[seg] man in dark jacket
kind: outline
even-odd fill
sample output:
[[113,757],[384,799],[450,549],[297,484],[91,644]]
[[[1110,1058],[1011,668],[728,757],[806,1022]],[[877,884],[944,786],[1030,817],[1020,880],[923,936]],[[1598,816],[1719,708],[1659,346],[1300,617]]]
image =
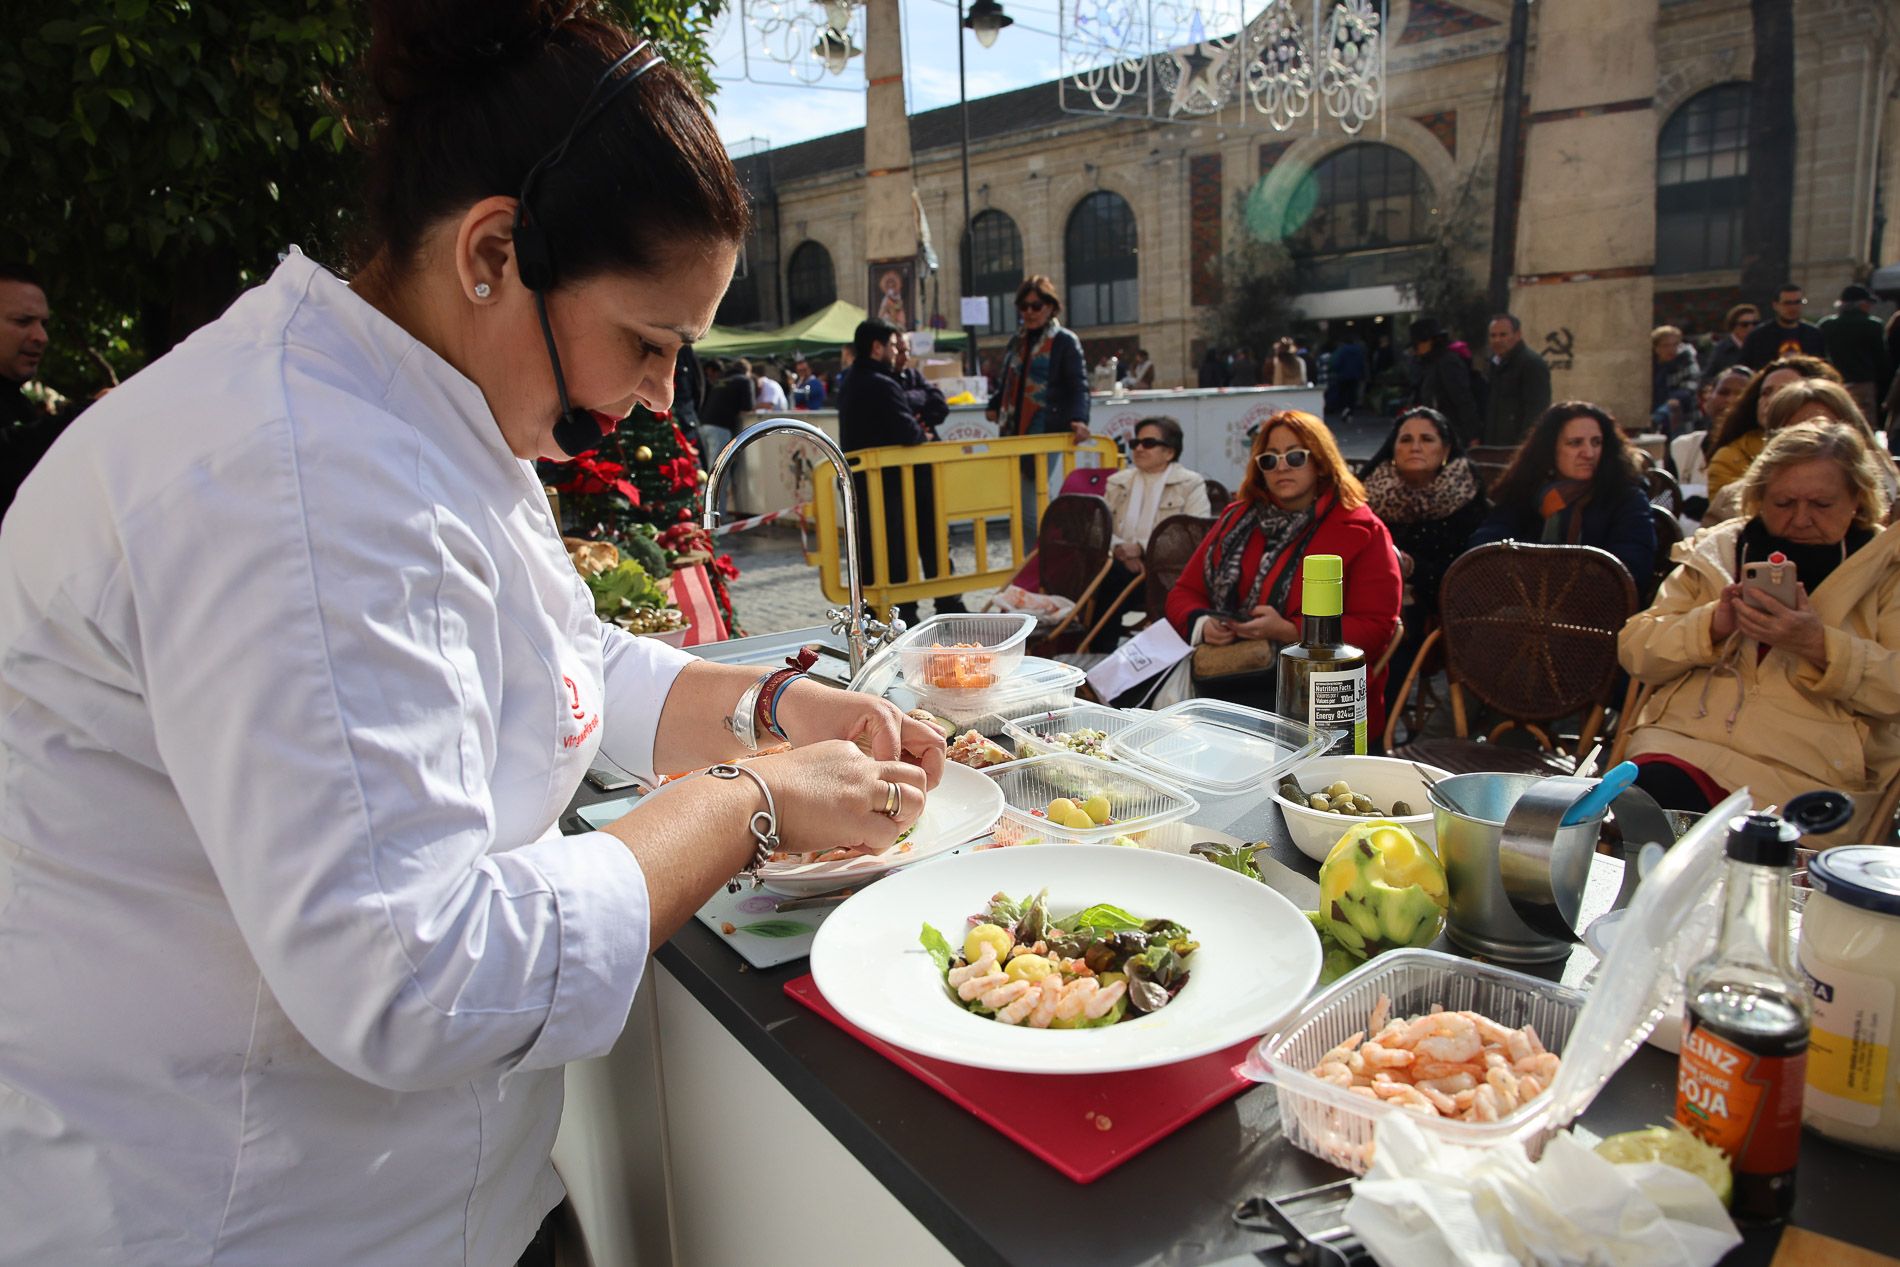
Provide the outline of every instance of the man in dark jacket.
[[1755,305],[1744,303],[1732,306],[1725,315],[1724,326],[1726,333],[1716,339],[1701,366],[1702,384],[1717,383],[1728,368],[1735,365],[1749,365],[1741,357],[1746,338],[1761,324],[1760,311]]
[[1488,327],[1489,356],[1486,376],[1489,388],[1482,442],[1487,445],[1516,446],[1551,403],[1552,393],[1549,365],[1524,343],[1520,319],[1509,312],[1493,316]]
[[47,328],[50,312],[46,294],[38,276],[24,266],[0,262],[0,517],[4,516],[19,486],[79,409],[68,407],[54,414],[24,392],[27,384],[36,377],[49,342]]
[[1801,319],[1807,302],[1802,286],[1789,282],[1780,287],[1773,303],[1774,320],[1756,327],[1743,342],[1740,361],[1752,369],[1759,370],[1782,356],[1801,354],[1822,358],[1826,357],[1826,341],[1818,327]]
[[[915,413],[898,374],[898,350],[904,334],[888,322],[870,318],[857,326],[853,341],[854,361],[841,378],[837,400],[842,449],[847,452],[891,446],[916,446],[932,438]],[[913,554],[903,505],[901,471],[889,468],[883,472],[884,523],[888,557],[888,581],[900,585],[910,580],[910,560]],[[853,476],[859,507],[859,550],[869,572],[875,575],[875,565],[870,563],[873,538],[870,522],[868,482],[862,474]],[[929,534],[933,544],[926,561],[928,575],[935,572],[934,509],[929,523],[919,523],[919,538]],[[917,618],[916,602],[898,604],[899,614],[909,623]],[[919,520],[924,511],[919,487]]]
[[[895,367],[909,407],[931,442],[942,440],[937,429],[947,417],[949,409],[944,392],[917,369],[912,362],[908,333],[899,332],[895,348]],[[937,516],[934,488],[934,472],[921,466],[914,473],[919,529],[919,553],[925,577],[935,578],[948,572],[948,566],[939,571],[935,527]],[[967,611],[961,595],[939,596],[935,601],[936,615]]]
[[1413,321],[1409,334],[1411,348],[1407,366],[1410,394],[1407,404],[1428,406],[1437,410],[1448,419],[1459,436],[1468,443],[1478,443],[1483,424],[1472,388],[1470,369],[1464,359],[1450,349],[1448,334],[1437,319],[1426,316]]
[[1818,324],[1826,343],[1827,359],[1841,375],[1847,388],[1872,426],[1879,423],[1878,407],[1885,399],[1892,368],[1888,361],[1886,342],[1881,322],[1870,314],[1875,297],[1865,286],[1848,285],[1841,293],[1835,313]]

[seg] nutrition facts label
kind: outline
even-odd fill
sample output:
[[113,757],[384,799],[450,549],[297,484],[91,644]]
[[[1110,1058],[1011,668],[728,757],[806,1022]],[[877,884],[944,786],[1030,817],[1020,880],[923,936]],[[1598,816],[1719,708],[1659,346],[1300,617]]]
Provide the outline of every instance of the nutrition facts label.
[[[1351,752],[1361,755],[1366,753],[1367,705],[1367,678],[1363,666],[1340,672],[1315,672],[1309,676],[1310,697],[1309,723],[1317,729],[1336,729],[1348,732]],[[1334,750],[1347,750],[1347,743],[1342,741]]]

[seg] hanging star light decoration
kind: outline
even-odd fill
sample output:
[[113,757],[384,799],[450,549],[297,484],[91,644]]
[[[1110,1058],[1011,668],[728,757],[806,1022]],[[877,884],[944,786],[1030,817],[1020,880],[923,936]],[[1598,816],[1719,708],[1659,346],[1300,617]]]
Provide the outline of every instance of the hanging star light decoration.
[[1224,103],[1224,95],[1216,86],[1230,54],[1229,49],[1207,40],[1204,25],[1198,10],[1193,14],[1189,34],[1190,43],[1169,53],[1176,70],[1170,104],[1170,114],[1204,114],[1219,110]]

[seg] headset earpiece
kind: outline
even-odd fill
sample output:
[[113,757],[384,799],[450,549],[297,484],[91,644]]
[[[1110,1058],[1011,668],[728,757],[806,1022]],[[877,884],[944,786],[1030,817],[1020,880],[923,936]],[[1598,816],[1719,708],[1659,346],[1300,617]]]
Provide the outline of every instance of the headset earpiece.
[[534,291],[544,293],[552,289],[555,282],[555,269],[548,237],[541,227],[530,219],[525,198],[518,201],[513,228],[513,240],[517,273],[524,286]]

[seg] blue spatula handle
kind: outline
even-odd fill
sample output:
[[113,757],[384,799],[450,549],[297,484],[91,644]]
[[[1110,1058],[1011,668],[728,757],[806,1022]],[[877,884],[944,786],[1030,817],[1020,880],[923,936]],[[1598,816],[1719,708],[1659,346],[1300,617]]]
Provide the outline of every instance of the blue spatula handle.
[[1575,803],[1562,819],[1561,826],[1572,826],[1586,821],[1604,812],[1610,803],[1633,783],[1638,771],[1634,763],[1625,761],[1609,770],[1595,787]]

